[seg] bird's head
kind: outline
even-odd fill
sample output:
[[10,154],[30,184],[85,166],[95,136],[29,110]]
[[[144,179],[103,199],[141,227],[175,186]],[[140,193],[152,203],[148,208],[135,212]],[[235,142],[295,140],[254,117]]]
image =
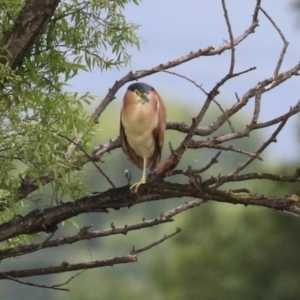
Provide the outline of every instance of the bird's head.
[[153,87],[145,83],[144,83],[136,82],[138,83],[131,84],[128,88],[128,90],[133,92],[133,96],[135,101],[137,102],[146,103],[150,101],[149,99],[149,95],[154,89]]

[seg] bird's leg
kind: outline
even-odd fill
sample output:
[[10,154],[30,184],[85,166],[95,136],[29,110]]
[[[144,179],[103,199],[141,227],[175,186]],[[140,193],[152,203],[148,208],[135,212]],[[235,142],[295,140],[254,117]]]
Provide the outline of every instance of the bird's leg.
[[141,180],[138,182],[133,184],[130,188],[131,191],[135,193],[137,193],[138,188],[141,184],[145,184],[146,182],[146,173],[147,159],[145,156],[143,159],[143,172]]

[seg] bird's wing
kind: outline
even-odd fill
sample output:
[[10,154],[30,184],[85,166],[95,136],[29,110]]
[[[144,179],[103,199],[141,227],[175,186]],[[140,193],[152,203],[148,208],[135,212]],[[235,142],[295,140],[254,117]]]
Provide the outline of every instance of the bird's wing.
[[122,118],[119,119],[121,119],[120,124],[120,135],[121,145],[123,150],[129,161],[130,161],[139,168],[142,169],[143,169],[143,159],[137,155],[133,149],[130,146],[127,139],[125,132],[124,127],[122,123]]
[[152,171],[161,159],[161,155],[164,143],[164,136],[166,128],[166,108],[162,99],[159,94],[155,91],[156,103],[156,108],[158,116],[158,122],[157,126],[154,130],[153,132],[153,136],[155,141],[155,150],[150,162],[149,163],[150,170]]

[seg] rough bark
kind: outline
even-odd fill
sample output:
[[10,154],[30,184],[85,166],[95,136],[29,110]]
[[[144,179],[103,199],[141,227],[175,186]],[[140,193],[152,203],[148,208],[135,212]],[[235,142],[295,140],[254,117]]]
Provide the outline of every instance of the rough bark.
[[[206,201],[211,200],[235,204],[252,205],[262,206],[279,210],[284,210],[292,213],[299,214],[299,208],[294,205],[298,202],[300,197],[295,194],[279,197],[269,197],[262,195],[241,194],[230,191],[222,191],[211,188],[205,186],[205,183],[199,183],[191,177],[190,184],[178,184],[170,183],[160,180],[156,180],[149,184],[142,185],[139,189],[139,194],[130,193],[129,186],[108,190],[102,193],[97,193],[84,197],[73,202],[68,202],[41,211],[37,209],[24,216],[16,215],[14,219],[0,225],[0,242],[22,234],[32,234],[40,232],[53,232],[58,229],[57,225],[63,221],[83,213],[96,212],[107,212],[107,209],[118,209],[131,206],[139,203],[165,199],[185,197],[200,198]],[[253,178],[249,175],[249,179]],[[245,178],[240,179],[245,181]]]
[[10,31],[6,33],[2,41],[0,51],[1,63],[8,63],[11,68],[14,69],[21,64],[26,54],[40,35],[54,13],[57,6],[60,0],[27,0],[19,15],[15,21],[14,25]]

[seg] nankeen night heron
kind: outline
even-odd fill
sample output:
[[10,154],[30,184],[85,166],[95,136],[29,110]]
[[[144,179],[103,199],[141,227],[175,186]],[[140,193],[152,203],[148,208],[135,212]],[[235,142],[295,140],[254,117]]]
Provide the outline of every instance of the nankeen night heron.
[[166,127],[166,109],[163,100],[155,89],[151,86],[145,83],[137,82],[129,86],[124,96],[122,109],[121,110],[120,131],[121,145],[124,152],[127,157],[134,165],[143,170],[142,177],[140,181],[132,185],[129,190],[136,193],[140,185],[146,183],[146,169],[149,168],[152,172],[160,160],[164,141],[164,135]]

